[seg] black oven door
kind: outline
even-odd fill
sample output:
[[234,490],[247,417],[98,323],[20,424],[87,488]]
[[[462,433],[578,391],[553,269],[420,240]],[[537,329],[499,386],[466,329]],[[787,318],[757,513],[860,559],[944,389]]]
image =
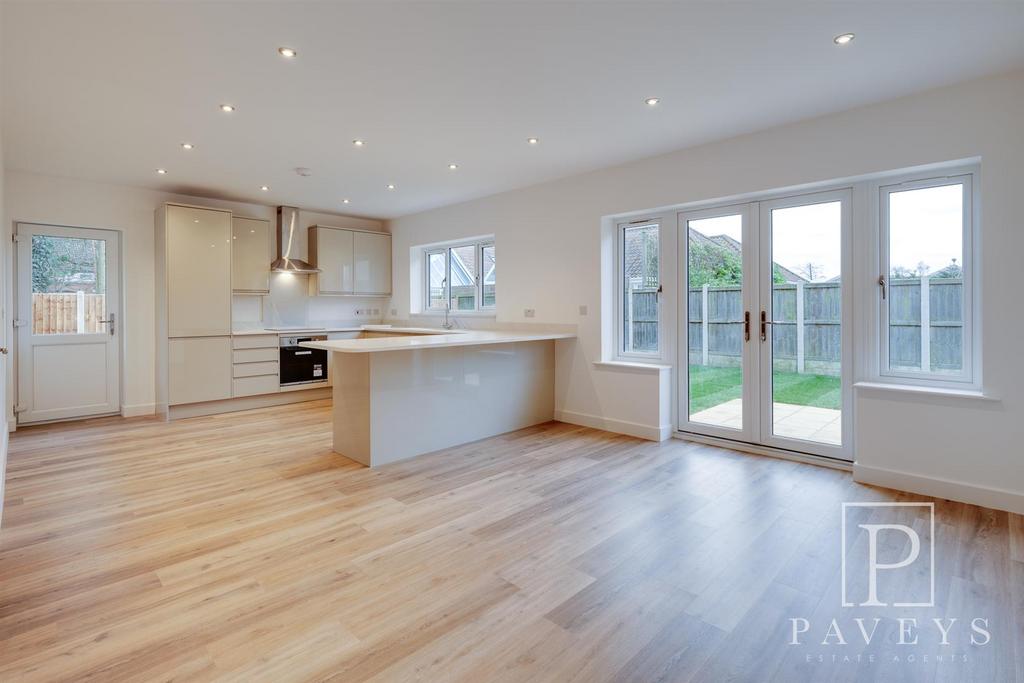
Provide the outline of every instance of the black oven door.
[[284,386],[307,383],[327,382],[327,351],[323,350],[304,348],[297,345],[297,343],[312,340],[299,338],[296,341],[296,345],[280,346],[280,385]]

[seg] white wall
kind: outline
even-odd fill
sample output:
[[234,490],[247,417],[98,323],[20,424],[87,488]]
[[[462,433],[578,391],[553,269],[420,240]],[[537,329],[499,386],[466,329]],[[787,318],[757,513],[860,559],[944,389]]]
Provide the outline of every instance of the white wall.
[[[0,355],[0,461],[0,524],[2,524],[9,433],[7,401],[8,391],[8,379],[12,365],[10,355]],[[9,284],[11,241],[10,224],[4,221],[0,228],[0,347],[8,347],[9,333],[9,324],[7,291]],[[3,141],[0,137],[0,216],[3,216],[5,207],[3,153]]]
[[[601,356],[601,224],[602,216],[981,156],[982,263],[984,388],[999,401],[930,398],[889,392],[859,392],[855,407],[857,476],[1024,512],[1024,367],[1017,341],[1024,337],[1024,323],[1017,294],[1024,239],[1019,196],[1024,183],[1024,135],[1020,125],[1024,107],[1024,72],[1015,72],[768,130],[566,179],[392,220],[394,240],[395,306],[399,316],[409,315],[409,250],[412,245],[494,232],[499,260],[497,322],[524,322],[523,308],[536,308],[536,323],[579,323],[579,341],[561,346],[555,407],[566,417],[632,432],[662,431],[670,414],[659,373],[633,372],[593,365]],[[580,304],[588,306],[587,317],[576,312]]]
[[[8,170],[4,181],[5,195],[9,200],[3,210],[5,230],[10,230],[17,221],[117,230],[121,231],[124,269],[125,323],[123,402],[126,415],[152,412],[154,400],[154,211],[161,202],[170,201],[230,209],[240,216],[266,219],[276,224],[275,207],[186,196],[138,188]],[[318,297],[307,309],[309,318],[319,320],[352,320],[357,306],[385,306],[384,300]],[[384,230],[381,221],[301,211],[300,223],[303,227],[318,223],[362,229]],[[292,310],[296,304],[288,298],[296,293],[275,280],[272,291],[284,302],[283,307]],[[13,378],[8,378],[8,413],[13,416]],[[302,254],[306,253],[304,229],[298,232],[302,241],[298,246]],[[8,307],[12,305],[12,292],[7,292]],[[12,289],[9,274],[4,281]],[[294,278],[296,283],[305,278]]]

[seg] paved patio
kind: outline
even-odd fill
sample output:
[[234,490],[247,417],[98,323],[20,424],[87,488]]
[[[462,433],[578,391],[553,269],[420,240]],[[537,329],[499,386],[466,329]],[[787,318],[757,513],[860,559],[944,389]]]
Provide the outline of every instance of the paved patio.
[[[773,433],[777,436],[838,445],[841,445],[841,410],[789,404],[774,402],[773,407],[774,426]],[[742,399],[734,399],[693,414],[689,417],[692,422],[737,429],[742,428]]]

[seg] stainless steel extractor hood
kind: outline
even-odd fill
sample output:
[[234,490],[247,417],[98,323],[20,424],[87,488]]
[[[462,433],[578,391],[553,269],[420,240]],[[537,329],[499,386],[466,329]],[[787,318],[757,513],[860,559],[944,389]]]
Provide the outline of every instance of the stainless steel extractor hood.
[[301,258],[294,240],[299,227],[298,222],[299,211],[296,207],[278,206],[277,211],[277,258],[271,264],[271,271],[306,274],[321,272],[318,268],[311,265]]

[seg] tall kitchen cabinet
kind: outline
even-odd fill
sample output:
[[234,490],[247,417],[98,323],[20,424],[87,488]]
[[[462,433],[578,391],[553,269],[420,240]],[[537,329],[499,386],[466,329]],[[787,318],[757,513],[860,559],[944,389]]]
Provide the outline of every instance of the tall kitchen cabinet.
[[175,405],[232,398],[231,298],[232,294],[232,215],[230,211],[167,203],[157,209],[155,227],[156,400],[158,412],[165,414]]
[[391,234],[382,232],[348,229],[317,225],[308,228],[309,261],[321,271],[309,276],[309,295],[391,296]]

